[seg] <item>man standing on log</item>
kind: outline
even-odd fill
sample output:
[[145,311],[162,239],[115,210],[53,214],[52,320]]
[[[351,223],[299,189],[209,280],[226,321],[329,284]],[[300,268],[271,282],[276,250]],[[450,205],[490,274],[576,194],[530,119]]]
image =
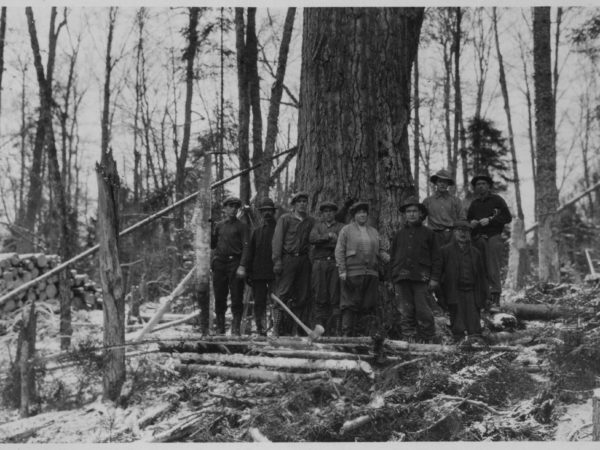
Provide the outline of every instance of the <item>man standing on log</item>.
[[[272,243],[272,250],[273,270],[277,278],[277,295],[303,322],[307,324],[310,311],[310,278],[311,264],[309,258],[309,234],[316,220],[308,215],[308,194],[304,192],[298,192],[291,198],[292,211],[281,216],[278,220],[276,225]],[[279,328],[282,318],[282,309],[276,304],[273,310],[273,336],[279,336]],[[294,321],[293,328],[294,332],[298,329]]]
[[400,323],[402,336],[405,340],[412,341],[433,342],[435,338],[435,324],[433,314],[427,299],[427,293],[437,288],[439,280],[441,263],[438,243],[432,230],[421,223],[427,215],[427,208],[414,197],[410,197],[400,208],[401,212],[405,214],[405,224],[394,236],[392,242],[390,270],[392,279],[395,285],[397,296],[397,308],[401,315]]
[[237,213],[242,204],[240,199],[235,197],[227,197],[222,204],[226,218],[215,225],[211,237],[211,248],[214,250],[211,267],[213,275],[213,284],[215,299],[215,306],[217,330],[218,334],[225,334],[225,314],[227,307],[227,296],[231,294],[231,307],[233,318],[231,333],[239,336],[243,306],[243,296],[245,268],[239,264],[245,257],[248,247],[249,232],[248,226],[237,218]]
[[441,252],[442,261],[440,282],[441,286],[441,301],[447,307],[450,314],[451,329],[456,342],[462,339],[465,335],[476,336],[481,334],[480,311],[484,307],[487,296],[487,283],[484,264],[480,251],[471,244],[470,235],[470,224],[466,221],[456,221],[453,228],[454,240],[442,247]]
[[452,235],[452,228],[455,221],[466,219],[465,211],[459,198],[449,192],[449,187],[455,184],[450,174],[446,169],[440,170],[430,178],[431,183],[435,185],[435,192],[424,200],[423,203],[428,212],[427,221],[428,226],[435,232],[436,239],[440,247],[450,242]]
[[493,185],[492,178],[485,174],[474,176],[471,182],[477,196],[468,208],[467,219],[471,224],[473,242],[484,258],[490,291],[490,304],[498,306],[501,293],[501,272],[504,250],[504,242],[501,235],[505,225],[511,222],[512,216],[503,198],[490,192]]
[[335,215],[338,209],[337,204],[325,200],[320,206],[321,220],[313,226],[309,238],[310,244],[314,245],[312,274],[311,279],[315,305],[315,322],[325,328],[327,334],[336,335],[340,333],[341,321],[339,306],[340,298],[340,290],[339,277],[334,254],[338,236],[344,224],[336,221]]
[[260,202],[258,209],[262,217],[263,221],[262,225],[253,230],[251,234],[248,251],[245,258],[242,261],[242,265],[245,269],[248,283],[252,288],[254,300],[254,314],[256,326],[256,330],[259,335],[266,335],[264,318],[266,310],[267,301],[275,276],[273,271],[272,250],[272,240],[275,228],[275,206],[273,200],[266,198]]

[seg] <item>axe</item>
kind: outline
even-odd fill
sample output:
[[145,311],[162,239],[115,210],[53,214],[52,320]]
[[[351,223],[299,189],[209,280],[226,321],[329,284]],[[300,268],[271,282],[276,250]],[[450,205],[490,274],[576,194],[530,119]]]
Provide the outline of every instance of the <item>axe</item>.
[[275,294],[271,294],[271,298],[279,304],[295,321],[307,334],[310,340],[313,341],[317,340],[324,332],[324,328],[319,324],[316,325],[314,330],[312,330],[307,326],[286,306],[282,300],[278,298]]

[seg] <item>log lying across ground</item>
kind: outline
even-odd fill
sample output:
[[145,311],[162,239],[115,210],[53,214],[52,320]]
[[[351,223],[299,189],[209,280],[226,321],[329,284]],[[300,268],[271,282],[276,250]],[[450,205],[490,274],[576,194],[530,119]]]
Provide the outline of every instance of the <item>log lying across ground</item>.
[[[307,380],[311,380],[315,379],[315,375],[311,373],[303,374],[269,370],[219,366],[198,364],[176,364],[175,369],[179,371],[183,371],[202,372],[210,375],[246,381],[271,382],[283,381],[288,379],[292,379],[300,381]],[[320,372],[318,377],[329,378],[326,373]],[[339,379],[333,378],[334,381],[339,381]]]
[[596,313],[593,308],[585,307],[579,307],[557,305],[539,304],[513,303],[501,305],[501,310],[509,312],[521,320],[551,320],[563,318],[574,317],[592,316]]
[[327,359],[314,359],[282,357],[251,356],[235,354],[231,355],[215,354],[191,354],[187,353],[179,356],[182,363],[191,364],[223,363],[236,365],[269,367],[287,369],[301,369],[311,371],[315,370],[346,371],[362,372],[373,379],[374,375],[373,369],[367,362],[354,360],[342,359],[331,360]]

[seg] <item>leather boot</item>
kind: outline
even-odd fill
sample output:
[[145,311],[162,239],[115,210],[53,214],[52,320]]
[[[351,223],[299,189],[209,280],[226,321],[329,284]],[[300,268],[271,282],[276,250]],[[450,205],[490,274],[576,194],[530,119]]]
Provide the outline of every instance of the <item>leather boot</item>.
[[239,314],[234,314],[232,323],[231,334],[236,336],[240,336],[241,332],[241,315]]
[[222,335],[226,334],[225,333],[225,317],[224,313],[222,314],[218,314],[216,317],[217,334]]
[[281,310],[277,309],[273,309],[272,314],[273,327],[272,332],[272,336],[275,337],[279,337],[281,318],[282,318],[282,314]]
[[353,336],[354,332],[354,328],[355,314],[352,310],[347,309],[342,312],[342,336],[349,337]]
[[266,334],[265,330],[264,332],[263,318],[262,316],[258,316],[255,318],[256,328],[256,333],[260,336],[265,336]]

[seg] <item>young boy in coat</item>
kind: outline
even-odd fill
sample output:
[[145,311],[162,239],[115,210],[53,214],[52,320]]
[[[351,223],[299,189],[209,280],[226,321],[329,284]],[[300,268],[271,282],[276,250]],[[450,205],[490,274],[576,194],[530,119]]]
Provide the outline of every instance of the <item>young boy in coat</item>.
[[454,240],[442,247],[441,252],[442,261],[441,274],[441,285],[442,301],[448,308],[450,315],[452,333],[456,341],[461,340],[466,334],[470,336],[477,336],[481,334],[480,311],[484,307],[487,296],[487,281],[484,262],[479,251],[471,242],[470,236],[471,230],[470,224],[466,221],[455,221],[453,228]]

